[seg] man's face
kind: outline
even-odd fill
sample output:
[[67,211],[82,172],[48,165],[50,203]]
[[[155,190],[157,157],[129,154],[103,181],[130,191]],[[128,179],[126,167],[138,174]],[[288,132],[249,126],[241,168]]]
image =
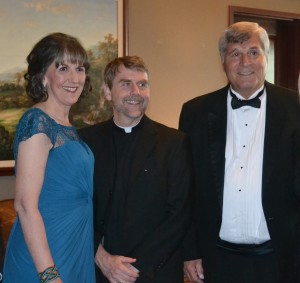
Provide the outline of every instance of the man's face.
[[105,94],[107,100],[111,101],[113,108],[114,121],[119,125],[125,127],[134,125],[138,123],[144,114],[146,110],[149,101],[150,95],[148,77],[147,73],[139,71],[127,69],[124,65],[121,65],[115,78],[114,78],[111,90],[109,88],[106,84],[104,88]]
[[234,90],[241,94],[244,98],[248,98],[258,89],[262,86],[264,82],[267,69],[267,58],[261,46],[259,38],[257,34],[254,34],[248,41],[241,43],[229,43],[227,46],[227,50],[224,55],[223,67],[228,79]]

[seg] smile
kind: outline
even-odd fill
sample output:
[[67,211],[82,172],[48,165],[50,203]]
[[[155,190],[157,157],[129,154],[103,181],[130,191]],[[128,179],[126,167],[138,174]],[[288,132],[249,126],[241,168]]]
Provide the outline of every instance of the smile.
[[123,103],[126,103],[132,105],[137,105],[143,103],[143,99],[141,97],[135,96],[137,97],[128,97],[123,99]]
[[77,92],[75,91],[79,88],[77,87],[69,87],[63,86],[63,89],[69,92]]
[[239,72],[238,74],[242,76],[248,76],[253,74],[255,72],[249,71],[251,72]]
[[140,101],[132,100],[125,100],[126,103],[134,105],[141,103]]

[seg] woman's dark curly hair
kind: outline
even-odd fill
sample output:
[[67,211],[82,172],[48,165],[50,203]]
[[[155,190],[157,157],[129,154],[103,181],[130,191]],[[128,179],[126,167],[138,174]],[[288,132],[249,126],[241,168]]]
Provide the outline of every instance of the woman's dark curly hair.
[[71,36],[63,33],[52,33],[43,38],[38,42],[35,45],[27,57],[28,66],[27,73],[23,76],[27,82],[26,91],[29,97],[35,102],[42,102],[48,100],[48,94],[43,82],[45,74],[49,66],[54,62],[57,67],[67,61],[72,63],[81,65],[85,68],[86,78],[83,90],[80,96],[85,96],[91,90],[90,79],[88,72],[90,66],[88,61],[88,57],[86,51],[80,43],[77,38]]

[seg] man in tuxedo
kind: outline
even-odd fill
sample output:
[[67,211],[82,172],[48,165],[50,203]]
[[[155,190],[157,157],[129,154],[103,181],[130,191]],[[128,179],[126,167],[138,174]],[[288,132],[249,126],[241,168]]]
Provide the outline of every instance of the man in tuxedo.
[[145,115],[150,96],[148,76],[148,71],[142,59],[136,56],[126,56],[115,59],[106,66],[104,73],[104,91],[106,99],[111,102],[113,111],[113,118],[80,131],[80,135],[93,151],[95,158],[94,187],[94,217],[96,254],[95,261],[98,267],[97,282],[125,283],[134,282],[144,283],[148,282],[163,283],[169,282],[176,283],[182,283],[183,279],[182,257],[180,247],[190,221],[191,156],[186,135],[174,129],[169,128],[152,120]]
[[293,283],[300,282],[300,263],[299,259],[300,239],[300,117],[299,99],[296,92],[276,86],[265,81],[269,50],[269,39],[266,31],[256,23],[241,22],[231,25],[222,35],[219,42],[219,49],[224,70],[230,83],[223,88],[208,94],[192,99],[184,104],[181,112],[179,128],[190,136],[191,140],[195,177],[194,228],[185,242],[185,273],[192,282],[235,283]]

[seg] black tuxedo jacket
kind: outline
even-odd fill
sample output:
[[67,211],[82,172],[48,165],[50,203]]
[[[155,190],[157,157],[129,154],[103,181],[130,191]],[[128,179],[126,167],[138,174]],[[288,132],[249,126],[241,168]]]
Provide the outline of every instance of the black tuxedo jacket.
[[[266,83],[267,102],[266,107],[266,119],[263,164],[262,197],[262,204],[273,247],[279,262],[281,273],[285,276],[288,270],[292,272],[299,271],[300,228],[300,116],[298,93]],[[186,259],[202,258],[204,266],[209,266],[214,260],[214,253],[221,225],[225,163],[225,155],[227,116],[227,98],[229,85],[212,93],[198,97],[184,104],[180,118],[180,129],[189,135],[192,143],[193,160],[195,172],[196,192],[194,207],[194,218],[196,230],[196,239],[187,241],[185,252]],[[198,249],[194,248],[198,244]]]
[[[188,141],[185,134],[155,122],[144,116],[138,132],[135,150],[130,169],[130,188],[127,196],[122,220],[124,229],[120,241],[120,248],[119,255],[132,257],[138,259],[134,266],[140,270],[140,276],[137,282],[154,282],[158,283],[173,282],[182,282],[183,275],[182,270],[182,258],[179,247],[189,224],[190,218],[191,158]],[[97,248],[101,240],[102,236],[109,237],[109,235],[105,235],[105,227],[109,212],[109,206],[113,205],[111,200],[114,193],[114,182],[113,177],[116,166],[114,158],[114,151],[112,130],[114,126],[113,121],[109,120],[105,122],[80,130],[81,137],[89,146],[93,152],[95,157],[94,188],[94,211],[95,243]]]

